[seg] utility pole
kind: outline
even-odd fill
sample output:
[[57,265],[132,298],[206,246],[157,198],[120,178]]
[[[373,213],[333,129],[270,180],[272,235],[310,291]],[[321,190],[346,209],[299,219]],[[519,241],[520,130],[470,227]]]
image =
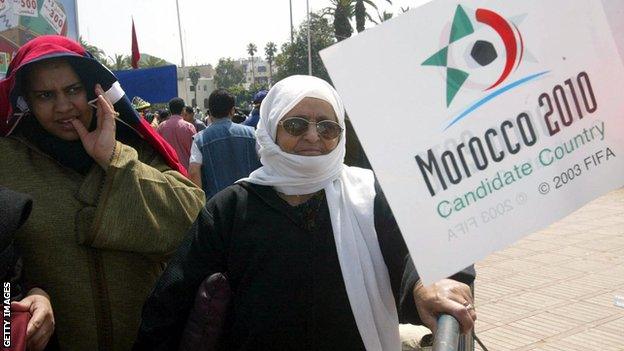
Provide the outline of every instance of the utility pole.
[[177,17],[178,23],[179,34],[181,53],[181,65],[183,69],[185,66],[184,55],[183,42],[181,29],[180,14],[179,9],[178,0],[176,0]]
[[183,43],[181,27],[180,16],[178,0],[176,0],[176,5],[177,15],[179,34],[181,53],[181,63],[182,73],[184,85],[184,95],[185,101],[188,100],[187,92],[188,92],[187,80],[185,66],[184,54]]
[[311,52],[311,26],[310,17],[309,4],[309,0],[306,0],[307,20],[308,23],[307,28],[307,34],[308,54],[308,74],[312,76],[312,62],[311,57],[312,59]]
[[292,0],[289,0],[290,12],[290,29],[291,41],[291,45],[292,45],[294,41],[294,37],[293,32],[294,32],[293,25],[292,8]]

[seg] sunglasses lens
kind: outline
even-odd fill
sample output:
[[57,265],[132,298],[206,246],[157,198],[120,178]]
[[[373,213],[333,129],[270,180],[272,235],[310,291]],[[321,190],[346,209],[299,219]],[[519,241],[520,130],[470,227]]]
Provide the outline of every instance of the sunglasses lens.
[[303,135],[307,131],[308,127],[308,121],[304,119],[300,118],[290,118],[283,121],[283,127],[285,131],[294,136],[298,136]]
[[318,131],[321,136],[326,139],[334,139],[338,137],[342,133],[342,129],[340,125],[339,124],[332,121],[322,121],[318,123]]

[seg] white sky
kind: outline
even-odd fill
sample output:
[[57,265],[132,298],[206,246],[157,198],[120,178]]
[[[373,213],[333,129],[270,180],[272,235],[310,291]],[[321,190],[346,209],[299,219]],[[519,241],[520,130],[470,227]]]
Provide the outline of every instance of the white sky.
[[[247,58],[246,47],[251,41],[257,45],[259,56],[264,57],[265,42],[274,41],[280,49],[282,43],[290,40],[289,0],[179,0],[179,5],[186,65],[203,64],[209,63],[215,65],[220,57]],[[134,18],[140,52],[160,57],[170,62],[180,65],[181,55],[177,21],[175,0],[78,0],[79,34],[90,44],[95,45],[104,50],[107,55],[121,54],[128,55],[131,50],[131,16]],[[374,0],[382,13],[384,9],[397,15],[401,13],[400,6],[414,8],[426,0],[394,0],[391,5],[384,0]],[[293,24],[295,28],[306,18],[306,0],[292,0]],[[330,6],[331,0],[309,0],[311,12]]]

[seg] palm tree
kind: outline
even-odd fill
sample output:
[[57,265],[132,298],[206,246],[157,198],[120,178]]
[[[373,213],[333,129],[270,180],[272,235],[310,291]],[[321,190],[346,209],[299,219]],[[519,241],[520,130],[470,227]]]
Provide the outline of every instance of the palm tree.
[[[377,7],[372,0],[355,0],[355,5],[354,14],[356,22],[356,28],[358,32],[362,32],[365,28],[365,23],[367,19],[372,22],[377,23],[373,19],[371,15],[367,11],[365,5],[368,5],[377,11]],[[392,4],[392,0],[385,0],[389,3]]]
[[188,72],[189,77],[191,80],[193,87],[194,87],[195,97],[192,104],[194,108],[195,107],[197,106],[197,86],[199,79],[201,75],[198,68],[196,67],[191,67]]
[[274,61],[277,50],[276,44],[273,42],[268,42],[265,47],[265,57],[267,61],[269,64],[269,86],[272,85],[272,65]]
[[94,45],[87,43],[80,35],[79,40],[79,41],[82,47],[87,51],[93,55],[96,60],[97,60],[108,67],[109,62],[107,57],[103,50]]
[[252,81],[252,85],[255,84],[254,65],[254,56],[257,51],[257,48],[255,44],[251,43],[249,43],[247,47],[247,52],[251,57],[251,65]]
[[379,19],[379,23],[381,23],[390,19],[393,17],[393,13],[385,11],[383,13],[379,13],[379,11],[377,11],[377,14]]
[[334,34],[337,41],[340,41],[349,38],[352,34],[353,30],[350,21],[354,15],[354,0],[332,0],[332,6],[324,9],[323,16],[328,15],[333,17]]
[[142,67],[147,68],[158,67],[166,65],[170,64],[169,63],[163,59],[153,56],[145,54],[142,54],[141,65]]
[[116,54],[111,58],[113,63],[112,65],[112,69],[115,70],[122,70],[129,69],[130,67],[130,58],[129,56],[125,56],[121,54]]

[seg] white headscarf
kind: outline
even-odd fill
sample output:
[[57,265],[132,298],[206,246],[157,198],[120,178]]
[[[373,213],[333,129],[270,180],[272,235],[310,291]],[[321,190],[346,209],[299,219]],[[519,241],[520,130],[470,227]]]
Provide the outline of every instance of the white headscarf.
[[313,76],[291,76],[275,84],[263,101],[260,110],[260,119],[256,133],[262,167],[253,172],[248,178],[242,180],[257,184],[272,186],[279,192],[289,195],[309,194],[324,189],[329,209],[334,237],[341,269],[350,303],[358,329],[367,350],[401,350],[398,326],[398,316],[387,269],[379,245],[374,225],[374,177],[372,171],[345,166],[343,162],[345,151],[345,137],[343,133],[337,147],[326,155],[314,156],[301,156],[283,152],[275,142],[278,123],[291,109],[306,97],[322,99],[332,105],[340,125],[344,128],[344,108],[338,93],[326,82]]

